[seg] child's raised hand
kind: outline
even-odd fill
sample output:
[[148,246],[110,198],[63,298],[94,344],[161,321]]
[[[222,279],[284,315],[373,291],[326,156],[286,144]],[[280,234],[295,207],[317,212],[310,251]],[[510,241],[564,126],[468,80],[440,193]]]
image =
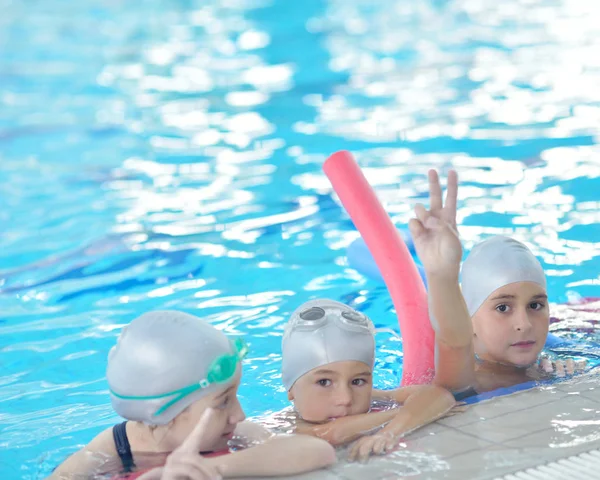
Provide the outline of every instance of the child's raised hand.
[[418,256],[428,274],[443,274],[458,275],[462,253],[462,248],[456,226],[456,211],[458,180],[456,172],[452,169],[448,175],[446,200],[444,206],[442,198],[442,192],[437,172],[433,169],[428,171],[429,185],[430,209],[428,210],[421,204],[417,204],[415,208],[416,218],[410,220],[409,227]]
[[217,413],[211,408],[208,408],[204,413],[196,426],[183,443],[168,456],[164,467],[154,469],[141,476],[138,480],[222,480],[221,472],[213,466],[208,464],[199,452],[206,443],[206,434],[212,430],[208,427],[213,420]]

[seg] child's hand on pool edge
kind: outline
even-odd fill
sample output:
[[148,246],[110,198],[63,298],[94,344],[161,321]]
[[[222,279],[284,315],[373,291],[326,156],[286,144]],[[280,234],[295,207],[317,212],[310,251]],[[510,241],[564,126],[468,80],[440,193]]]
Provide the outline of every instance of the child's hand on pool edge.
[[562,378],[563,377],[584,372],[587,365],[587,360],[582,360],[576,361],[571,358],[565,360],[559,359],[553,360],[547,357],[542,357],[539,363],[539,367],[546,372]]
[[359,461],[363,463],[367,461],[370,455],[382,455],[394,449],[397,445],[401,436],[395,435],[390,432],[381,431],[375,434],[361,437],[361,438],[354,442],[349,451],[348,458],[349,461]]
[[430,208],[428,211],[421,203],[415,206],[416,218],[410,220],[409,227],[417,253],[428,275],[435,274],[458,276],[462,254],[462,248],[456,226],[456,211],[458,180],[456,172],[452,169],[448,175],[446,200],[444,205],[442,198],[442,192],[437,172],[433,169],[428,171],[429,185]]

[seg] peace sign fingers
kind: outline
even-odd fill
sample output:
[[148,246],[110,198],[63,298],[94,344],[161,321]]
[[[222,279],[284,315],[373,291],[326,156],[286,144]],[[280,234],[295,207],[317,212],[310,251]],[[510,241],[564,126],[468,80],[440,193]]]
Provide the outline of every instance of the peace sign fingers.
[[443,208],[443,214],[444,220],[455,228],[456,228],[457,195],[458,191],[458,176],[456,170],[450,170],[448,173],[447,187],[446,198],[445,204]]
[[440,185],[439,178],[437,171],[431,168],[428,172],[429,189],[430,203],[430,211],[434,213],[442,210],[443,206],[442,197],[442,193]]

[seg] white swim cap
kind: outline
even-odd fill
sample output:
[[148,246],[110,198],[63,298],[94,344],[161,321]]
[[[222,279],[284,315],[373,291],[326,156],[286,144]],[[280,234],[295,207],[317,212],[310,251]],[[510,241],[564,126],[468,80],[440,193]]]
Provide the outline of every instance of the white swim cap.
[[465,299],[470,317],[474,315],[486,299],[496,290],[511,283],[522,282],[534,282],[546,289],[546,280],[543,269],[539,261],[525,245],[518,241],[506,236],[494,236],[478,244],[473,248],[463,264],[461,272],[461,281],[462,293]]
[[143,422],[152,425],[163,425],[168,423],[196,400],[218,389],[234,376],[240,360],[245,352],[240,343],[233,343],[220,331],[198,317],[178,311],[154,311],[141,315],[124,328],[116,344],[111,350],[108,357],[107,378],[111,393],[111,400],[114,410],[124,418]]
[[289,391],[298,378],[316,368],[330,363],[342,361],[356,361],[363,362],[372,369],[374,365],[375,351],[374,326],[368,317],[344,304],[329,299],[319,299],[305,302],[293,312],[285,329],[282,342],[282,378],[285,388]]

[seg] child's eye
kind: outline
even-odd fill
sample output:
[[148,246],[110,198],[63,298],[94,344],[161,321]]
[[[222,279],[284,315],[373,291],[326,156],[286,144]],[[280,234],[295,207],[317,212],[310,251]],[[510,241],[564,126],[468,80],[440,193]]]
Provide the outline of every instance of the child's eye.
[[317,384],[323,387],[327,387],[331,385],[332,384],[331,380],[327,379],[321,379],[317,381]]
[[530,308],[534,310],[541,310],[544,306],[545,305],[540,302],[531,302],[529,305]]
[[218,404],[217,408],[222,409],[226,408],[228,405],[230,400],[228,395],[223,400],[223,401]]
[[509,306],[505,304],[501,304],[496,307],[496,310],[501,313],[505,313],[508,312],[509,308]]
[[352,385],[355,386],[362,386],[366,384],[368,382],[364,379],[360,378],[356,379],[353,379],[352,381]]

